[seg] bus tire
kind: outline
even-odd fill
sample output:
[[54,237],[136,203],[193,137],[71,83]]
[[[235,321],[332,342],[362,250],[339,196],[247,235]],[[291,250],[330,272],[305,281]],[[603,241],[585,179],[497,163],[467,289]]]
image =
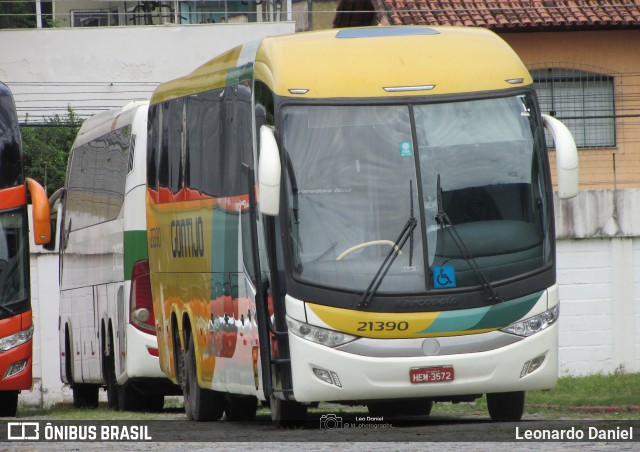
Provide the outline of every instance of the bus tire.
[[524,391],[519,391],[515,392],[495,393],[486,393],[488,411],[492,420],[500,422],[509,421],[517,421],[521,420],[524,411],[525,393]]
[[189,333],[187,344],[187,348],[184,354],[184,381],[182,385],[185,411],[189,420],[200,421],[210,421],[219,420],[224,413],[225,405],[225,394],[220,392],[201,388],[198,383],[196,366],[195,349],[193,338]]
[[121,386],[118,386],[118,407],[120,411],[145,412],[161,412],[164,406],[164,395],[160,394],[145,394],[137,390],[131,382],[128,382]]
[[226,419],[229,421],[251,421],[255,419],[257,408],[257,398],[253,396],[246,396],[230,394],[227,394],[227,402],[225,411],[226,413]]
[[0,417],[16,417],[17,413],[18,401],[18,397],[19,391],[16,390],[12,391],[0,391]]
[[164,395],[160,394],[149,394],[147,395],[143,395],[142,407],[143,411],[155,413],[162,412],[164,408]]
[[[115,362],[113,345],[112,345],[110,354],[108,356],[104,356],[105,368],[104,374],[106,382],[108,405],[109,409],[118,410],[119,408],[119,385],[118,387],[115,371]],[[112,340],[110,344],[113,344]]]
[[65,328],[65,357],[64,364],[65,376],[67,381],[62,382],[68,383],[72,385],[74,383],[73,378],[73,370],[70,338],[68,324]]
[[374,417],[391,417],[404,415],[411,416],[428,416],[431,412],[433,404],[433,400],[422,398],[416,399],[382,400],[368,403],[367,407],[370,415]]
[[271,415],[273,424],[279,428],[293,428],[302,426],[306,420],[307,412],[307,406],[295,401],[279,399],[272,394],[270,400]]
[[95,384],[82,384],[76,383],[72,385],[73,399],[73,404],[75,408],[98,408],[99,390],[100,386]]

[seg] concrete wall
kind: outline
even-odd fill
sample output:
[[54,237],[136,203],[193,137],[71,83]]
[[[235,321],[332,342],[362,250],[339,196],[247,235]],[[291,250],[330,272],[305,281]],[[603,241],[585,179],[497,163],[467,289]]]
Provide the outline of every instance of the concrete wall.
[[557,250],[558,274],[561,304],[559,349],[560,374],[577,376],[595,373],[610,373],[618,371],[640,372],[640,240],[636,238],[597,238],[581,240],[559,240]]
[[618,371],[640,372],[640,208],[640,189],[623,190],[602,190],[582,191],[575,199],[560,201],[557,197],[554,201],[556,213],[556,236],[560,238],[557,247],[557,275],[560,286],[561,311],[560,324],[560,361],[562,374],[581,375],[596,372],[608,373]]
[[32,246],[31,263],[31,283],[33,316],[35,328],[33,342],[33,391],[23,391],[20,397],[20,402],[40,406],[47,406],[64,401],[72,400],[71,390],[60,381],[60,364],[58,329],[59,288],[58,281],[58,254]]
[[295,33],[295,25],[292,21],[269,23],[194,25],[180,26],[176,25],[125,27],[0,30],[0,80],[5,82],[13,92],[21,123],[28,112],[31,123],[56,114],[65,116],[68,106],[85,118],[101,110],[120,107],[132,100],[147,100],[158,84],[187,74],[212,58],[235,46],[267,36]]

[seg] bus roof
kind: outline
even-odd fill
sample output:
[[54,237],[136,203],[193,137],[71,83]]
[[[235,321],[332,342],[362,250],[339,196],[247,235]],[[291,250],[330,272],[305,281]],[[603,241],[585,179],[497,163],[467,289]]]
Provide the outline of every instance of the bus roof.
[[239,80],[255,78],[264,82],[278,95],[301,98],[353,98],[413,95],[435,95],[499,90],[532,84],[532,80],[526,68],[512,49],[494,33],[486,29],[463,27],[440,27],[402,26],[337,29],[265,38],[233,49],[208,62],[185,77],[160,85],[152,97],[152,103],[224,86]]
[[133,101],[118,109],[109,110],[97,113],[84,121],[79,131],[74,143],[74,147],[84,144],[96,138],[104,135],[111,131],[132,123],[138,107],[147,106],[149,101]]

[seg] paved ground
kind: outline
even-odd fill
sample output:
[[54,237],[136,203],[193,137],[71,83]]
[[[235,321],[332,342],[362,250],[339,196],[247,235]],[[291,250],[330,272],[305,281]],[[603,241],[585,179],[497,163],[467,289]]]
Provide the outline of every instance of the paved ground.
[[[531,450],[554,451],[558,450],[605,451],[613,450],[640,451],[640,421],[607,421],[542,419],[534,415],[526,416],[520,423],[492,423],[485,417],[436,416],[425,418],[417,418],[410,421],[384,420],[369,421],[359,413],[342,415],[322,424],[322,417],[331,412],[312,413],[308,423],[301,428],[286,430],[274,428],[268,414],[259,414],[254,422],[220,422],[202,423],[188,422],[178,409],[165,415],[162,420],[56,421],[44,419],[18,418],[15,422],[31,422],[25,426],[32,429],[36,423],[41,436],[47,427],[50,438],[52,433],[68,437],[70,430],[90,432],[91,427],[98,438],[103,427],[118,434],[142,433],[142,437],[150,440],[125,442],[78,442],[48,441],[30,442],[2,441],[8,437],[8,423],[13,420],[0,419],[0,452],[55,450],[86,452],[105,450],[149,451],[182,450],[197,452],[209,450],[288,451],[304,452],[367,451],[375,452],[440,450],[445,451],[464,451],[468,450],[498,452],[502,449],[513,451],[527,451]],[[532,437],[544,435],[544,431],[568,436],[582,431],[582,441],[544,442],[527,440],[527,435]],[[594,432],[623,432],[632,430],[634,442],[621,442],[609,439],[589,438],[592,427]]]

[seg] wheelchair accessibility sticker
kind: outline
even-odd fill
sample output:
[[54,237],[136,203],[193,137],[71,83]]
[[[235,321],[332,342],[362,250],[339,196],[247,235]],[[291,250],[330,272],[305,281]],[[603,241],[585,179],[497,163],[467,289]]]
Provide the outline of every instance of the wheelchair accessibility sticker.
[[456,279],[455,274],[455,267],[450,265],[444,266],[434,266],[433,268],[434,288],[440,289],[441,288],[453,288],[457,287]]

